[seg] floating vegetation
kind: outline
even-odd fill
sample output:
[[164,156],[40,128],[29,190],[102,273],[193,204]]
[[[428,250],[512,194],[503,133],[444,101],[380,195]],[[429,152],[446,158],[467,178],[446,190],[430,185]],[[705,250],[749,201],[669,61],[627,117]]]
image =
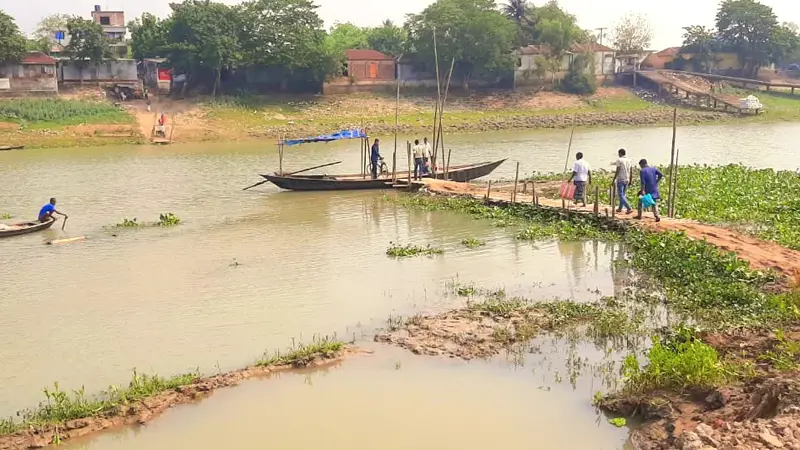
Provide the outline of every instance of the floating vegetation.
[[345,342],[327,336],[323,337],[315,336],[310,344],[306,344],[293,342],[291,346],[284,352],[277,351],[270,355],[266,353],[256,363],[257,366],[266,366],[289,365],[296,367],[303,367],[307,366],[316,359],[321,358],[326,359],[333,358],[336,354],[344,349]]
[[482,246],[486,245],[485,241],[480,240],[476,238],[466,238],[461,241],[461,244],[470,249],[473,249]]
[[121,221],[115,225],[115,227],[120,228],[132,228],[141,226],[141,224],[137,222],[137,218],[133,218],[132,221],[126,218]]
[[430,256],[439,255],[445,253],[442,249],[433,247],[429,245],[423,247],[412,244],[408,244],[404,246],[390,242],[390,246],[386,249],[386,255],[397,258],[402,258],[418,256]]
[[0,219],[2,220],[6,220],[11,219],[14,217],[9,213],[7,213],[3,212],[5,213],[0,213]]
[[181,223],[181,219],[172,213],[162,213],[159,217],[159,222],[156,224],[159,226],[166,227],[175,226]]
[[610,424],[615,426],[619,428],[624,427],[627,425],[627,421],[625,418],[619,417],[621,418],[613,418],[608,421]]

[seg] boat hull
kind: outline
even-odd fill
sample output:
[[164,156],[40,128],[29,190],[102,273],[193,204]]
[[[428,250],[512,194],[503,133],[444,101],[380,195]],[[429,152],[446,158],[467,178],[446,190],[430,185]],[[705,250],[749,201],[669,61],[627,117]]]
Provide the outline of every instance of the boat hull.
[[12,224],[10,225],[16,228],[8,229],[0,229],[0,238],[15,236],[32,233],[45,230],[51,227],[55,222],[55,220],[51,220],[45,223],[35,222],[27,222]]
[[[325,176],[321,175],[301,176],[283,176],[276,174],[262,174],[263,177],[282,189],[299,191],[361,190],[392,189],[392,179],[382,178],[374,180],[370,178],[363,178],[359,175]],[[448,179],[457,182],[467,182],[488,175],[506,160],[505,159],[497,161],[454,167],[450,169]],[[408,178],[408,172],[397,173],[398,180],[404,180]],[[436,179],[444,179],[444,173],[437,173]]]

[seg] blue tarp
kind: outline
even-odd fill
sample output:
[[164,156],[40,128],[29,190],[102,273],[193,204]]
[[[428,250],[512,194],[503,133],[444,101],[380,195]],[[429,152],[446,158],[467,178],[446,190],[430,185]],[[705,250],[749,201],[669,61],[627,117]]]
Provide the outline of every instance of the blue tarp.
[[360,128],[353,129],[343,130],[330,134],[304,138],[290,139],[284,141],[284,145],[291,146],[306,143],[323,142],[327,142],[339,140],[350,139],[366,138],[367,134]]

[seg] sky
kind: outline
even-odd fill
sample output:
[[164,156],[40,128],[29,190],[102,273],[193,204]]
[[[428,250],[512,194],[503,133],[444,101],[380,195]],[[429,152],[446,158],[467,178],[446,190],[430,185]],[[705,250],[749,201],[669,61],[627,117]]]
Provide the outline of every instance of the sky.
[[[642,14],[649,20],[653,33],[652,49],[660,49],[681,44],[682,27],[695,24],[713,26],[716,11],[720,2],[716,0],[614,0],[610,1],[590,0],[559,0],[560,6],[576,16],[582,28],[589,29],[606,28],[606,37],[620,17],[630,13]],[[0,9],[13,16],[22,30],[27,33],[32,32],[41,18],[49,14],[58,13],[81,15],[88,18],[94,4],[98,4],[105,10],[123,10],[126,14],[126,21],[147,12],[163,17],[169,14],[169,0],[0,0]],[[320,7],[318,12],[328,27],[337,22],[351,22],[360,26],[376,26],[387,18],[401,24],[407,13],[418,13],[434,0],[314,0]],[[794,22],[800,24],[800,0],[761,0],[761,2],[772,7],[781,22]],[[237,0],[222,0],[229,4],[236,4]],[[534,4],[542,4],[545,0],[534,0]],[[609,44],[609,40],[605,37],[602,43]]]

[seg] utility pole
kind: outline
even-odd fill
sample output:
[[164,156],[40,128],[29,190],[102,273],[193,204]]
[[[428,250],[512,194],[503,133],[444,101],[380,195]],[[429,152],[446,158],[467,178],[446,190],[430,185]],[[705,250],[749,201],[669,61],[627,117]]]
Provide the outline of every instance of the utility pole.
[[608,28],[604,27],[596,28],[599,32],[599,38],[598,43],[601,45],[603,45],[603,41],[604,31]]

